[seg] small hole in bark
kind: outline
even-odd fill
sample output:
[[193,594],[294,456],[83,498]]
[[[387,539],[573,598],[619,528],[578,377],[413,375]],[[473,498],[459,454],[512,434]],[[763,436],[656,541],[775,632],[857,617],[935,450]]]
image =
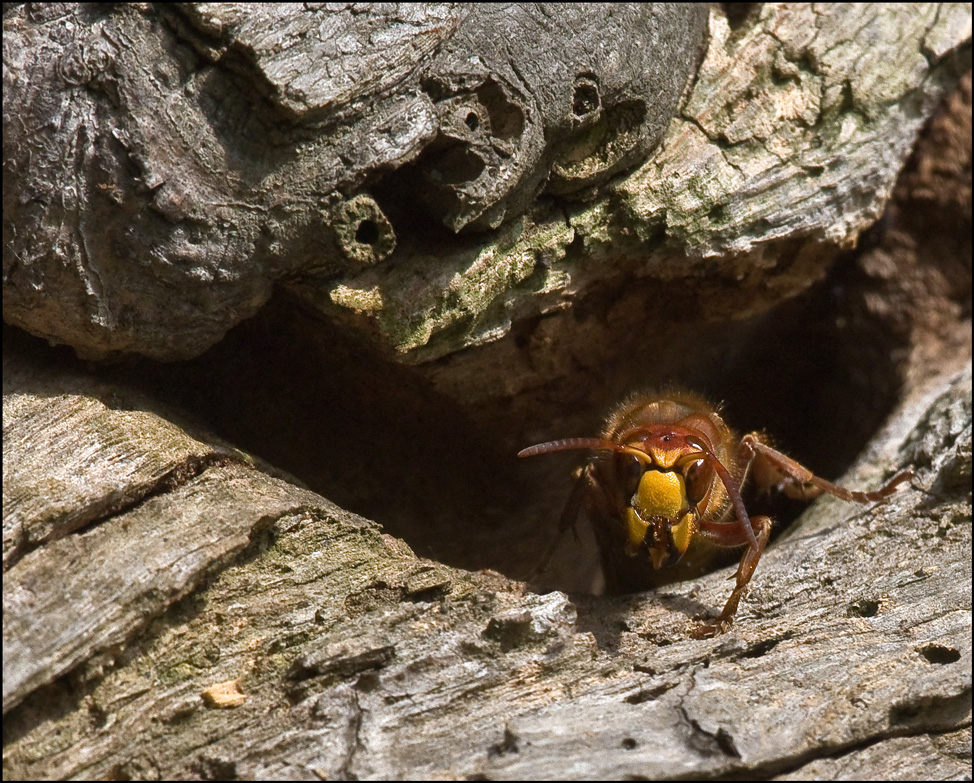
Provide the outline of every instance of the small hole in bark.
[[357,227],[355,237],[356,241],[362,244],[369,245],[375,244],[379,238],[379,229],[375,222],[371,220],[362,220]]
[[473,112],[467,114],[465,119],[465,123],[471,131],[476,131],[478,128],[480,123],[477,114]]
[[935,644],[929,644],[920,649],[921,655],[929,662],[933,664],[943,665],[957,662],[960,658],[959,650]]
[[862,599],[850,605],[847,613],[849,616],[868,617],[872,617],[878,614],[880,605],[880,601],[869,599]]
[[572,111],[576,118],[580,119],[598,110],[600,103],[600,99],[597,86],[586,79],[577,84],[574,91],[572,105]]
[[466,145],[460,145],[450,148],[441,154],[428,169],[430,178],[435,182],[445,185],[452,185],[474,181],[479,177],[485,168],[485,164],[481,157]]

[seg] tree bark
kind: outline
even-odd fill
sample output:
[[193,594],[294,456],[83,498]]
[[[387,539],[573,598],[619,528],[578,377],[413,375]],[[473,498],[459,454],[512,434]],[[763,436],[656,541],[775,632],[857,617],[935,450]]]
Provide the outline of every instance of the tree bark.
[[[719,607],[729,591],[726,570],[645,594],[602,598],[533,593],[493,572],[470,573],[417,557],[400,542],[315,494],[268,474],[244,456],[185,435],[116,386],[107,405],[104,384],[63,371],[39,393],[37,359],[9,349],[5,369],[5,519],[22,520],[4,580],[5,775],[13,778],[109,777],[578,778],[754,775],[891,777],[962,776],[969,762],[955,750],[969,740],[971,665],[970,565],[971,383],[970,369],[909,399],[870,449],[868,463],[846,480],[852,486],[874,486],[897,467],[912,465],[917,475],[890,503],[870,510],[824,500],[764,556],[738,622],[721,638],[697,642],[687,635],[694,619]],[[62,507],[39,508],[32,486],[58,487],[77,477],[77,463],[48,456],[83,451],[88,487],[69,504],[73,516],[91,518],[85,527],[65,536]],[[55,408],[82,424],[65,432]]]

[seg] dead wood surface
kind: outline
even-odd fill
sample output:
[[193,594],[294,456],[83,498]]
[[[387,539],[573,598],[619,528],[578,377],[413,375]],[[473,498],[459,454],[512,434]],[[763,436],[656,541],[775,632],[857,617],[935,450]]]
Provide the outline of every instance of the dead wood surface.
[[169,360],[199,355],[267,302],[275,282],[306,280],[312,288],[391,259],[398,244],[431,233],[450,243],[457,231],[489,232],[533,207],[542,189],[565,195],[590,188],[642,162],[666,130],[704,43],[708,7],[697,4],[610,4],[548,8],[543,4],[420,4],[368,7],[188,3],[180,5],[8,5],[4,15],[4,157],[5,319],[37,335],[70,345],[83,356],[138,354]]
[[[172,462],[174,428],[147,410],[134,417],[131,392],[116,388],[109,406],[93,397],[91,380],[65,370],[36,387],[45,370],[35,358],[8,349],[5,370],[4,465],[26,464],[32,455],[86,450],[95,492],[73,504],[103,514],[105,487],[130,498],[129,504],[74,535],[15,548],[4,578],[5,776],[41,778],[165,777],[584,778],[709,776],[733,774],[808,776],[857,770],[863,777],[925,777],[933,766],[947,777],[961,777],[970,764],[955,752],[969,736],[971,687],[971,369],[909,399],[847,482],[873,486],[902,465],[918,470],[911,486],[885,505],[866,510],[826,499],[766,554],[737,624],[724,636],[700,642],[687,638],[692,619],[720,605],[728,590],[726,571],[644,595],[604,598],[528,593],[496,574],[459,571],[419,558],[375,527],[231,454],[203,463],[146,493],[139,467],[143,452],[159,451],[158,463]],[[112,439],[93,445],[89,428],[40,427],[55,404],[68,414],[83,409]],[[66,482],[77,468],[70,460],[41,459],[30,466],[33,481]],[[19,498],[22,478],[5,474],[4,493]],[[125,456],[118,447],[137,434],[140,448]],[[203,441],[181,436],[199,455]],[[896,754],[877,753],[890,742]]]

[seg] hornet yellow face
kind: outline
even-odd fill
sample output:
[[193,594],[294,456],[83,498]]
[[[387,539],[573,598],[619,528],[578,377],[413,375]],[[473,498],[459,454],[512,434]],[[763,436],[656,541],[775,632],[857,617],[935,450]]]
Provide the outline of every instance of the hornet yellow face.
[[[647,548],[653,567],[658,570],[668,562],[672,549],[682,556],[686,551],[696,527],[696,512],[691,510],[687,498],[685,480],[680,473],[669,471],[647,470],[639,481],[638,488],[624,512],[627,526],[627,554],[636,555],[643,547]],[[653,524],[658,519],[663,521],[663,528]],[[674,524],[668,524],[673,520],[679,520]]]

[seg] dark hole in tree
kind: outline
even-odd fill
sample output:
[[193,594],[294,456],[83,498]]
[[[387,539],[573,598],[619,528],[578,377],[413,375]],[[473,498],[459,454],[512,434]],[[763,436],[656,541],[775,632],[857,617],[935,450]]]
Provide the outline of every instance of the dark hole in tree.
[[476,113],[470,111],[465,118],[465,123],[471,131],[476,131],[479,126],[479,119]]
[[[737,431],[766,430],[781,448],[826,478],[837,478],[859,452],[897,398],[897,375],[888,332],[847,313],[856,282],[840,269],[816,289],[761,316],[738,320],[730,304],[727,319],[699,319],[685,283],[632,282],[595,292],[561,320],[551,334],[587,333],[595,322],[613,326],[585,349],[571,336],[551,349],[574,351],[575,372],[510,397],[503,390],[506,369],[495,346],[439,361],[439,378],[464,378],[471,394],[438,394],[427,375],[431,367],[410,368],[384,357],[282,295],[197,361],[158,367],[159,382],[230,442],[272,463],[345,508],[375,520],[422,555],[467,568],[492,568],[515,578],[526,578],[551,540],[571,484],[571,469],[584,460],[584,454],[565,453],[518,461],[516,451],[533,443],[560,437],[596,435],[606,413],[633,390],[672,383],[724,402],[723,415]],[[583,546],[566,535],[542,583],[571,590],[591,589],[597,568],[584,515],[578,524]],[[510,350],[527,350],[546,317],[515,324]],[[770,510],[779,525],[804,506]],[[642,323],[633,320],[664,311],[672,316]],[[626,295],[634,301],[629,317],[623,305]],[[615,321],[604,319],[614,305]]]
[[379,239],[380,234],[377,224],[371,220],[367,219],[362,221],[358,224],[355,235],[355,238],[358,243],[368,245],[374,245]]
[[524,112],[521,107],[509,99],[503,88],[491,79],[476,89],[477,98],[487,111],[489,116],[491,131],[498,139],[509,140],[519,138],[523,132],[525,123]]
[[420,160],[428,161],[426,168],[432,181],[438,184],[451,185],[474,181],[478,178],[485,168],[485,164],[482,158],[466,144],[451,147],[436,155],[421,156]]
[[863,617],[866,618],[875,616],[879,613],[880,602],[872,599],[862,599],[850,605],[847,612],[849,616]]
[[573,96],[572,109],[574,115],[578,118],[582,118],[598,109],[599,105],[599,94],[596,86],[589,83],[581,83],[576,86]]
[[920,653],[927,661],[933,664],[944,665],[957,662],[960,658],[960,652],[955,649],[935,644],[929,644],[920,649]]
[[[169,397],[179,399],[222,437],[285,471],[344,508],[380,522],[387,531],[403,538],[421,554],[452,564],[474,564],[491,536],[490,524],[500,511],[495,482],[507,474],[512,488],[517,480],[505,466],[512,463],[456,403],[434,392],[415,370],[396,364],[316,317],[287,295],[278,295],[254,318],[235,328],[222,342],[195,361],[152,368]],[[480,532],[472,537],[465,523],[456,527],[457,519],[476,520]]]

